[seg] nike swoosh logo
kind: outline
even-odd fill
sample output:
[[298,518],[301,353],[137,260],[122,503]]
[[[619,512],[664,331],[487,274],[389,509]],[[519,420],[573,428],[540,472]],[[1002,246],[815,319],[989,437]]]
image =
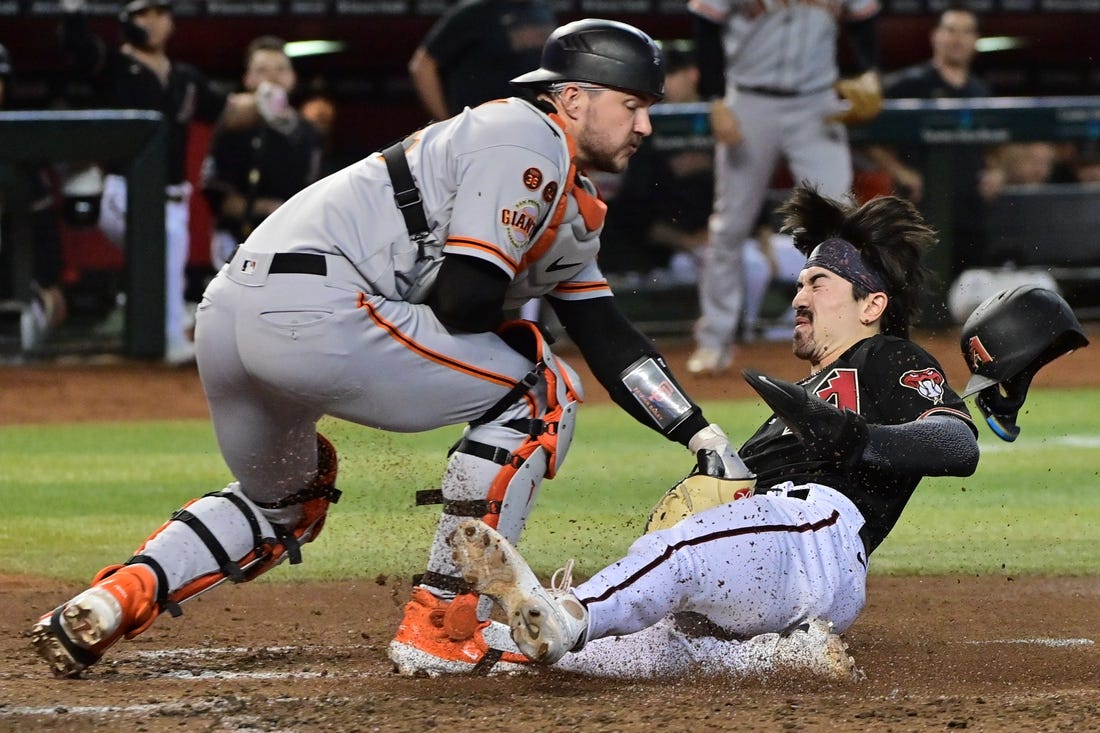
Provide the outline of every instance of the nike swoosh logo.
[[580,266],[584,263],[561,263],[562,258],[560,257],[553,262],[546,266],[546,272],[554,272]]

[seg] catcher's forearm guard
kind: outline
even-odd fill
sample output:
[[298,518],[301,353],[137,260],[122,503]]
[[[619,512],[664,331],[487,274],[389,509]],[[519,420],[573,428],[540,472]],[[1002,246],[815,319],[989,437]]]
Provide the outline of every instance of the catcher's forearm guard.
[[644,355],[624,370],[619,377],[626,390],[643,409],[651,422],[662,434],[667,435],[688,417],[697,409],[693,402],[683,393],[667,368],[659,358],[652,355]]

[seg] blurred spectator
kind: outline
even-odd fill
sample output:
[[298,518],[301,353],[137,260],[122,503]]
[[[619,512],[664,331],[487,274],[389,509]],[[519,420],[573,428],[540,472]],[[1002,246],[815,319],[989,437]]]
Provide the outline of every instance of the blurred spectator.
[[[932,55],[930,60],[911,67],[904,68],[884,77],[883,87],[886,98],[920,98],[924,99],[989,97],[992,92],[988,84],[974,76],[972,67],[980,34],[979,19],[975,12],[960,4],[952,4],[942,11],[930,35]],[[965,269],[982,263],[985,248],[983,195],[988,182],[982,182],[986,151],[982,145],[950,145],[945,152],[951,156],[951,197],[955,214],[951,222],[933,222],[941,231],[949,233],[951,248],[951,277],[956,276]],[[919,205],[924,200],[928,147],[908,146],[893,149],[883,146],[869,146],[866,151],[868,156],[891,176],[898,194],[909,198]]]
[[489,100],[527,94],[508,84],[511,79],[540,66],[541,52],[547,37],[557,25],[553,8],[546,0],[463,0],[452,7],[441,16],[415,51],[408,65],[410,76],[424,108],[433,119],[441,120]]
[[[321,134],[312,124],[290,109],[275,127],[260,117],[248,128],[230,130],[221,125],[215,130],[202,170],[202,188],[215,218],[215,229],[211,241],[211,262],[219,270],[255,227],[291,196],[319,177],[322,148]],[[293,92],[297,78],[283,40],[273,36],[262,36],[252,41],[246,51],[242,85],[247,92],[256,92],[264,82],[276,86],[289,96]]]
[[[184,296],[189,249],[189,202],[192,189],[186,174],[186,150],[189,126],[193,120],[214,122],[220,119],[227,128],[251,125],[260,115],[276,124],[286,112],[288,103],[278,88],[269,85],[256,94],[228,95],[215,86],[196,68],[168,57],[166,49],[174,30],[171,0],[130,0],[122,4],[119,16],[123,43],[113,48],[92,32],[85,12],[87,0],[62,0],[61,48],[72,71],[94,83],[103,104],[111,108],[155,110],[163,114],[167,140],[165,319],[165,361],[171,364],[191,363],[194,357]],[[127,194],[122,165],[116,162],[105,177],[100,212],[99,227],[117,246],[124,246]]]
[[1004,186],[1030,186],[1042,184],[1076,182],[1080,178],[1073,162],[1064,159],[1064,150],[1054,143],[1043,141],[1004,144],[990,154],[987,167],[982,182],[982,194],[987,200],[991,200],[1000,194]]
[[1100,145],[1093,142],[1082,146],[1075,160],[1075,179],[1082,183],[1093,184],[1100,184]]
[[[11,173],[19,179],[27,199],[31,271],[30,301],[11,303],[13,309],[4,311],[18,314],[20,348],[26,352],[36,348],[50,330],[64,322],[67,314],[67,302],[61,286],[61,276],[63,265],[62,246],[49,168],[12,167]],[[10,301],[23,284],[13,282],[16,241],[13,223],[14,212],[7,211],[0,206],[0,286],[0,301]],[[0,44],[0,110],[4,107],[14,71],[12,60],[6,47]],[[0,202],[14,198],[0,195]]]

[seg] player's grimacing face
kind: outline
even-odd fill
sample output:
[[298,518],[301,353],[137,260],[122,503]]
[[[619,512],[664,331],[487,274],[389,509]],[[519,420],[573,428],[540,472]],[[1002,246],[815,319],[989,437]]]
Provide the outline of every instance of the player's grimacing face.
[[578,162],[581,167],[615,173],[622,172],[643,139],[653,132],[648,110],[653,102],[641,96],[613,89],[585,91],[585,105],[576,137]]
[[795,324],[793,336],[793,348],[795,356],[816,365],[822,364],[828,359],[834,357],[865,336],[865,326],[860,320],[863,309],[862,303],[854,299],[852,283],[827,269],[815,266],[804,269],[800,274],[796,284],[796,294],[792,302],[795,313]]

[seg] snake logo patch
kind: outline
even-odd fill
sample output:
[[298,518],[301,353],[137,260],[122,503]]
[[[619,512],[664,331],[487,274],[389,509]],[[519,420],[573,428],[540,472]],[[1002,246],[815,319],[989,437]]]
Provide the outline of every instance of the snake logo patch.
[[922,370],[911,370],[902,375],[899,379],[900,384],[915,390],[921,395],[935,404],[940,404],[943,400],[945,379],[939,371],[933,368],[927,368]]

